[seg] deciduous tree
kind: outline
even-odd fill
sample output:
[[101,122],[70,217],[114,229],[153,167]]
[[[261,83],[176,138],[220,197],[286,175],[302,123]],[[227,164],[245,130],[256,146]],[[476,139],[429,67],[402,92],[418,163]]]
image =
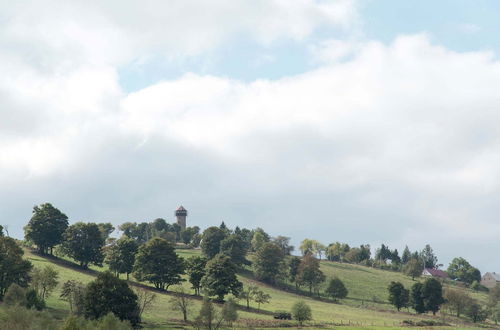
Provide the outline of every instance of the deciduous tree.
[[45,254],[49,253],[52,254],[52,250],[54,246],[61,243],[63,239],[63,234],[68,226],[68,217],[63,213],[49,203],[45,203],[38,206],[34,206],[33,210],[33,214],[28,224],[24,227],[26,240],[30,241],[36,245],[40,253]]
[[84,300],[85,312],[85,316],[92,319],[98,319],[111,312],[121,320],[129,320],[133,326],[137,326],[140,322],[139,311],[139,307],[137,301],[137,296],[129,287],[126,281],[117,278],[110,271],[99,274],[96,279],[88,284],[86,291]]
[[401,308],[409,306],[408,305],[409,301],[409,290],[405,289],[402,283],[392,281],[389,286],[388,288],[389,294],[389,302],[396,307],[399,312]]
[[23,259],[24,252],[17,244],[15,240],[9,237],[0,237],[0,300],[2,299],[7,289],[14,283],[15,283],[22,287],[27,287],[30,279],[30,272],[32,268],[31,261]]
[[218,254],[208,262],[205,269],[206,273],[202,279],[202,285],[203,289],[208,296],[216,296],[218,301],[223,301],[226,294],[231,293],[236,296],[239,294],[242,288],[242,283],[237,279],[236,274],[237,267],[230,259],[229,257],[223,254]]
[[182,281],[181,275],[184,274],[185,267],[184,260],[176,254],[175,250],[172,244],[161,238],[154,238],[140,246],[140,247],[136,256],[133,275],[140,281],[147,281],[153,284],[156,288],[167,291],[169,286],[177,284]]
[[327,295],[331,297],[336,301],[336,300],[345,298],[348,294],[348,291],[344,284],[339,278],[335,277],[336,278],[330,279],[330,280],[327,287],[325,291]]
[[68,227],[63,235],[62,251],[68,256],[79,262],[80,266],[83,268],[87,268],[89,264],[94,264],[101,267],[104,259],[104,255],[102,249],[105,243],[101,232],[96,223],[88,223],[78,222]]
[[280,278],[282,278],[285,274],[285,257],[282,252],[282,249],[274,243],[269,242],[263,244],[257,252],[253,261],[253,266],[255,275],[259,280],[273,284],[276,284]]

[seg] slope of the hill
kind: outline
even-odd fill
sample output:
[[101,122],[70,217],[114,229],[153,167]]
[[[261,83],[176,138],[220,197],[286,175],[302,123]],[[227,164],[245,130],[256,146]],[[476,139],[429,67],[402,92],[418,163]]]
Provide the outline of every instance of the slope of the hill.
[[[344,281],[349,291],[349,297],[340,304],[308,297],[304,294],[298,294],[266,285],[255,280],[250,272],[245,272],[239,276],[244,285],[254,284],[259,286],[262,290],[271,295],[270,303],[261,306],[261,312],[256,311],[256,305],[252,303],[252,311],[247,311],[243,308],[239,313],[240,320],[236,326],[242,327],[271,325],[273,321],[271,313],[277,310],[290,310],[295,301],[304,300],[312,308],[314,321],[323,325],[346,324],[372,328],[383,327],[398,327],[403,320],[410,320],[432,319],[430,315],[419,316],[406,311],[398,313],[386,302],[387,298],[386,288],[390,281],[400,281],[408,287],[413,283],[411,279],[399,273],[379,270],[361,266],[322,261],[321,266],[327,278],[337,276]],[[47,304],[51,312],[61,319],[69,313],[69,307],[67,303],[59,299],[61,284],[70,279],[87,283],[93,279],[98,271],[102,271],[106,268],[93,267],[87,271],[80,271],[76,265],[66,260],[42,257],[27,251],[26,256],[37,268],[50,264],[59,272],[59,285],[56,291],[49,297]],[[180,312],[172,310],[170,301],[171,295],[157,292],[157,298],[153,307],[143,315],[145,328],[158,329],[182,328],[181,316]],[[470,323],[447,317],[444,321],[456,327],[468,327]],[[191,309],[190,318],[194,318],[200,307],[200,298],[192,297],[193,305]],[[181,256],[186,257],[201,253],[195,250],[177,250]],[[182,285],[191,292],[188,281]],[[435,319],[443,321],[443,317]]]

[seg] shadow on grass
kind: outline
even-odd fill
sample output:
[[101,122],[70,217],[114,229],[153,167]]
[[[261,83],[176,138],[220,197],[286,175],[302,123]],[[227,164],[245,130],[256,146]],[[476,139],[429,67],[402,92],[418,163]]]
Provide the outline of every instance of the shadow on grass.
[[[35,260],[43,262],[48,262],[71,270],[77,272],[95,277],[102,272],[87,268],[83,268],[77,264],[71,261],[60,258],[56,256],[50,255],[43,255],[38,252],[34,250],[30,250],[30,253],[37,257],[28,257],[28,259]],[[133,287],[139,288],[150,291],[155,293],[162,294],[170,296],[184,296],[190,299],[200,300],[199,301],[203,300],[203,297],[195,295],[178,293],[173,291],[167,291],[163,290],[141,283],[131,280],[126,280],[129,285]],[[261,310],[251,307],[248,310],[246,306],[237,304],[237,307],[239,310],[257,314],[268,315],[273,315],[273,313],[269,311]],[[211,301],[217,305],[222,306],[223,303],[213,300]]]

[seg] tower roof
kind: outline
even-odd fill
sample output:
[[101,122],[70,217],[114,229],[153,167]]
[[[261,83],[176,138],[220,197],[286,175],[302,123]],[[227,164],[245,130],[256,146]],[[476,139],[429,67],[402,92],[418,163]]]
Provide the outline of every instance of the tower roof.
[[186,211],[186,210],[182,205],[178,207],[177,211]]

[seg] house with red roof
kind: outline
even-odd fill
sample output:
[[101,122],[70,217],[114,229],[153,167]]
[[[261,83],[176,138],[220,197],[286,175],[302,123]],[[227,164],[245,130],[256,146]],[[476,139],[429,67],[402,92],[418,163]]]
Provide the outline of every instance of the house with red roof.
[[428,268],[424,268],[423,273],[422,271],[422,276],[426,276],[431,277],[446,279],[449,278],[448,274],[444,271],[438,269]]

